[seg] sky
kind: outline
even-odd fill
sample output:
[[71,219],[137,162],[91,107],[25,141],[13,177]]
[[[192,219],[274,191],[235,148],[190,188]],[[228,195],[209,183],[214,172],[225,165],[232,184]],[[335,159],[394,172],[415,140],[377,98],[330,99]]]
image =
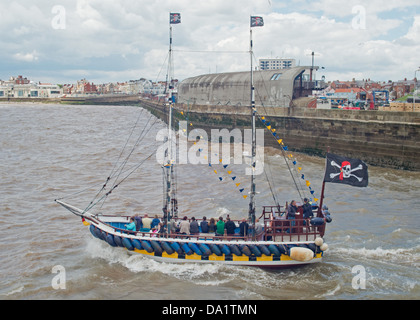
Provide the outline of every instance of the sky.
[[264,17],[264,26],[252,28],[254,51],[254,65],[262,58],[295,58],[298,65],[311,65],[311,52],[314,52],[315,65],[322,67],[317,74],[317,79],[324,75],[327,81],[361,79],[380,81],[412,79],[420,66],[420,2],[416,0],[381,1],[341,0],[288,0],[158,0],[154,1],[134,0],[30,0],[8,1],[1,0],[0,7],[0,79],[6,80],[13,76],[21,75],[35,81],[63,84],[72,83],[84,78],[95,83],[121,82],[143,78],[154,81],[166,79],[169,44],[169,12],[181,13],[181,23],[173,25],[174,77],[181,80],[206,73],[246,71],[250,67],[249,47],[251,15]]

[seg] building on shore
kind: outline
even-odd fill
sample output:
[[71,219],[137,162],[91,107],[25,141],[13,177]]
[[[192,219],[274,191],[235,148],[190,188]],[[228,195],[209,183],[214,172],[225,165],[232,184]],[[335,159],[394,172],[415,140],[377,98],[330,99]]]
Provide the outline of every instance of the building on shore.
[[[245,72],[234,72],[228,73],[208,74],[185,79],[178,85],[178,102],[187,104],[216,105],[229,105],[246,106],[250,104],[250,71]],[[266,70],[254,71],[255,102],[257,106],[275,107],[290,107],[292,100],[310,95],[312,90],[321,89],[325,86],[323,81],[311,81],[305,76],[313,68],[309,66],[302,66],[286,69]],[[313,67],[314,71],[319,67]]]
[[259,64],[260,70],[271,70],[288,69],[296,67],[296,60],[294,59],[287,59],[283,58],[279,59],[278,58],[274,59],[269,58],[271,59],[259,59]]
[[63,89],[59,85],[47,83],[35,82],[29,80],[25,77],[19,76],[17,77],[12,77],[7,81],[0,81],[0,98],[60,98],[63,94]]

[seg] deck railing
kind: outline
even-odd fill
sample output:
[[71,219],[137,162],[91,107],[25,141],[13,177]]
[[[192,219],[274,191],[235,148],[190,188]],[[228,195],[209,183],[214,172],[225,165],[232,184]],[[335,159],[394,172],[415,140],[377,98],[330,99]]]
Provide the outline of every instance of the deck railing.
[[[325,223],[320,226],[315,226],[311,225],[310,219],[304,219],[301,207],[299,213],[294,220],[287,219],[286,214],[282,207],[272,206],[264,206],[262,214],[259,218],[260,222],[263,226],[263,232],[256,235],[256,241],[263,241],[285,242],[300,241],[312,241],[324,234],[325,228]],[[242,236],[237,234],[233,235],[219,235],[212,233],[188,234],[172,233],[168,234],[164,233],[153,233],[145,231],[130,231],[110,225],[116,232],[138,236],[161,238],[171,237],[170,238],[204,240],[251,241],[253,236],[251,228],[249,234]],[[231,220],[238,226],[241,220]],[[200,222],[201,218],[196,220]]]

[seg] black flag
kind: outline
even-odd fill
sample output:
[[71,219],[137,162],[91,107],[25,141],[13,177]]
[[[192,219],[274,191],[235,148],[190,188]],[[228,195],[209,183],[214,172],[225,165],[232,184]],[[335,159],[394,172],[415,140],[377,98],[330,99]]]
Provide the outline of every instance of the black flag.
[[180,13],[170,13],[170,24],[177,24],[181,23],[181,17]]
[[251,16],[250,25],[252,27],[264,26],[264,22],[262,17],[258,16]]
[[325,182],[339,183],[346,184],[358,187],[367,187],[368,183],[368,168],[366,164],[362,161],[358,159],[353,159],[327,153],[326,168],[324,179]]

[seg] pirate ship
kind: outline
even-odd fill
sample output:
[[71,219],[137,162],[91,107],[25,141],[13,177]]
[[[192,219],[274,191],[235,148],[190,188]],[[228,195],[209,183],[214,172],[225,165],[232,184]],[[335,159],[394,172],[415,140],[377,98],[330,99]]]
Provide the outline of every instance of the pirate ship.
[[[321,209],[324,196],[325,178],[320,199],[312,198],[311,214],[304,218],[303,207],[299,205],[294,219],[288,215],[288,204],[275,203],[262,206],[262,210],[257,213],[255,199],[257,192],[255,177],[255,169],[257,164],[256,141],[256,121],[260,120],[271,132],[280,145],[283,153],[287,150],[282,141],[265,117],[258,114],[255,104],[253,81],[253,69],[252,65],[253,55],[252,28],[264,25],[261,17],[251,17],[250,40],[250,54],[251,58],[250,83],[250,119],[252,132],[250,189],[247,221],[250,231],[240,234],[239,229],[239,221],[235,221],[235,230],[233,234],[208,233],[201,229],[195,234],[181,234],[169,227],[180,222],[174,182],[175,162],[171,148],[174,135],[172,130],[173,92],[172,81],[168,81],[168,114],[167,148],[163,165],[164,195],[162,226],[158,233],[138,225],[136,230],[127,230],[126,226],[130,221],[132,215],[103,214],[94,212],[92,208],[97,202],[92,201],[86,209],[80,209],[59,199],[55,201],[80,218],[94,237],[106,242],[111,246],[123,248],[134,254],[139,254],[160,261],[179,263],[191,262],[198,263],[215,263],[231,265],[279,268],[310,264],[321,262],[324,252],[329,248],[323,239],[327,222],[331,221],[330,217],[325,215]],[[180,23],[180,15],[170,13],[170,30],[169,63],[172,59],[172,24]],[[328,179],[346,179],[348,174],[340,168],[339,174],[329,173]],[[105,187],[110,178],[109,176],[100,191],[104,193],[101,199],[108,197],[118,184],[105,193]],[[314,193],[308,181],[305,181],[312,197]],[[289,158],[295,166],[297,161]],[[332,164],[332,173],[337,168]],[[302,201],[304,196],[298,191]],[[258,228],[258,219],[262,228]],[[354,178],[351,171],[349,178]],[[139,215],[144,220],[145,216]]]

